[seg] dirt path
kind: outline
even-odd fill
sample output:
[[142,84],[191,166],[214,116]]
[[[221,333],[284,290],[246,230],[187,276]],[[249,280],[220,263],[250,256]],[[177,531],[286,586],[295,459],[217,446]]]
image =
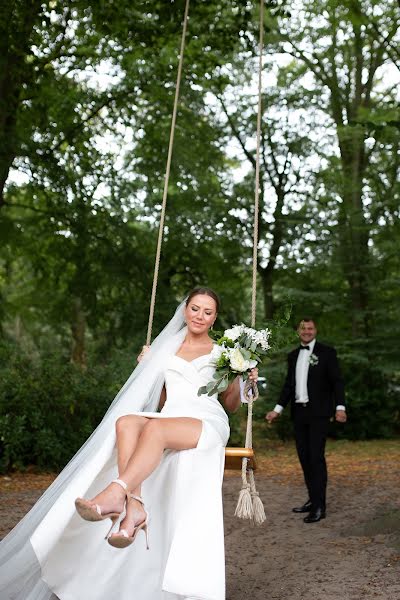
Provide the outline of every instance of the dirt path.
[[[305,500],[303,484],[292,447],[285,446],[272,450],[261,459],[257,480],[259,491],[266,507],[267,521],[261,528],[255,528],[233,517],[240,482],[237,474],[227,473],[224,484],[224,491],[227,569],[227,600],[400,600],[400,505],[399,501],[400,475],[399,444],[357,445],[346,444],[338,448],[331,447],[328,453],[330,477],[327,519],[319,523],[306,526],[300,516],[291,513],[291,507]],[[4,535],[25,513],[51,480],[52,476],[26,475],[0,479],[0,536]]]
[[[331,506],[326,520],[314,525],[305,525],[300,517],[289,512],[291,507],[304,501],[304,492],[300,480],[289,485],[263,478],[258,478],[258,486],[268,511],[268,522],[260,529],[250,529],[230,516],[226,518],[227,584],[228,600],[242,600],[247,597],[257,600],[369,600],[381,598],[387,600],[400,600],[400,549],[399,538],[388,533],[388,529],[379,517],[392,512],[394,521],[400,530],[400,510],[394,511],[399,491],[389,490],[377,494],[375,489],[365,489],[358,493],[351,489],[331,487],[331,497],[335,491],[336,507]],[[230,480],[225,487],[225,509],[227,514],[231,514],[237,497]]]

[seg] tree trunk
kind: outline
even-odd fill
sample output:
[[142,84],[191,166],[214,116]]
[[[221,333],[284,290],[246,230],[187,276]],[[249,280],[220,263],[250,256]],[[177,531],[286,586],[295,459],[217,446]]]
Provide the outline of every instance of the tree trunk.
[[[284,173],[278,177],[278,182],[274,186],[277,197],[277,203],[273,215],[275,220],[273,226],[270,230],[272,234],[272,242],[270,248],[270,253],[268,263],[266,267],[259,266],[258,270],[262,281],[262,285],[264,301],[264,314],[266,319],[272,320],[275,310],[275,304],[273,298],[273,286],[276,261],[284,237],[283,214],[283,206],[286,193],[284,185]],[[261,223],[261,231],[265,230],[265,224]]]
[[[365,144],[365,132],[363,127],[357,124],[362,110],[369,108],[373,78],[377,67],[382,61],[382,50],[377,50],[373,61],[371,58],[368,70],[369,74],[367,83],[363,84],[363,73],[366,68],[364,52],[365,38],[360,21],[355,20],[352,24],[353,31],[352,52],[352,63],[349,69],[349,80],[353,90],[346,102],[343,101],[338,82],[335,52],[336,44],[336,36],[332,47],[331,66],[333,76],[330,90],[332,115],[336,124],[340,153],[342,177],[340,194],[342,201],[339,211],[339,233],[341,245],[341,256],[343,272],[349,285],[352,319],[352,337],[369,336],[369,317],[368,313],[369,297],[368,282],[369,254],[368,242],[369,238],[369,229],[364,215],[363,196],[363,183],[366,167]],[[355,0],[350,7],[355,15],[361,15],[361,6],[359,0]],[[345,113],[347,117],[347,124],[342,120]]]
[[71,356],[71,362],[72,362],[84,370],[87,364],[86,359],[85,341],[86,323],[86,319],[82,304],[81,298],[77,297],[72,301],[72,313],[71,330],[73,341]]
[[17,117],[21,102],[21,94],[23,90],[23,85],[30,78],[32,71],[32,66],[27,62],[26,58],[29,52],[31,36],[34,25],[42,10],[40,0],[25,0],[25,2],[18,3],[14,2],[3,3],[0,21],[0,209],[4,204],[4,189],[12,163],[18,152],[19,144],[17,133]]
[[275,310],[275,304],[273,298],[273,276],[274,272],[272,268],[270,268],[271,263],[270,261],[266,268],[259,267],[259,273],[261,278],[263,294],[264,306],[264,315],[267,320],[272,320]]
[[362,199],[362,190],[365,167],[365,158],[364,135],[357,127],[349,127],[338,133],[342,167],[342,188],[341,192],[342,202],[339,211],[339,226],[341,245],[341,254],[343,271],[350,288],[350,294],[352,313],[352,333],[354,337],[362,336],[369,337],[369,321],[368,308],[369,300],[368,279],[369,251],[368,247],[369,229],[364,216],[364,209]]

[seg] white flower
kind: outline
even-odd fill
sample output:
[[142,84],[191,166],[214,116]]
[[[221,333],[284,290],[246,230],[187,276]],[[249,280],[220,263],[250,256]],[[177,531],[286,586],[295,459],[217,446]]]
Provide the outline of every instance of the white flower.
[[233,370],[239,372],[243,372],[247,371],[249,367],[248,362],[250,361],[245,360],[239,349],[240,348],[235,348],[230,351],[230,365]]
[[243,332],[244,326],[242,325],[235,325],[230,329],[228,329],[224,331],[224,337],[226,337],[233,341],[234,341],[240,337],[240,336]]
[[267,329],[258,331],[252,328],[246,327],[243,331],[247,336],[251,338],[253,342],[255,342],[257,346],[259,346],[264,350],[269,350],[270,346],[268,341],[271,334],[271,331]]
[[241,353],[239,348],[235,348],[230,350],[229,354],[230,362],[230,366],[233,371],[240,372],[244,372],[255,367],[257,365],[257,361],[253,360],[246,360]]
[[260,345],[263,349],[264,350],[268,350],[270,347],[269,342],[269,338],[271,334],[270,330],[267,329],[256,332],[254,339],[258,345]]
[[211,360],[216,363],[222,355],[226,350],[226,347],[222,345],[222,346],[215,344],[214,345],[211,352]]

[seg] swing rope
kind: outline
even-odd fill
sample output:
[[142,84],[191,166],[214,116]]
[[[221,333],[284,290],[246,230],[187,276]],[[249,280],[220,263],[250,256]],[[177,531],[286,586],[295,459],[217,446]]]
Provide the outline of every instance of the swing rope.
[[[257,118],[256,151],[255,190],[254,211],[252,279],[251,327],[255,329],[256,319],[257,270],[258,252],[259,224],[260,160],[261,132],[262,104],[262,68],[264,25],[264,0],[260,0],[259,43],[258,88],[258,105]],[[236,517],[247,519],[252,519],[256,525],[262,524],[266,518],[263,504],[256,489],[253,467],[249,464],[249,458],[243,456],[241,473],[242,479],[242,487],[235,512]],[[253,403],[258,397],[258,388],[256,383],[247,380],[244,390],[244,394],[248,404],[247,422],[245,444],[245,448],[252,448],[252,431]]]
[[[180,87],[183,63],[190,0],[186,0],[184,16],[174,103],[172,117],[162,203],[152,289],[146,344],[150,345],[151,339],[157,288],[167,200],[170,171]],[[260,152],[262,105],[262,64],[264,21],[264,0],[260,0],[259,68],[258,77],[258,108],[257,119],[255,193],[254,212],[252,269],[252,287],[251,326],[255,328],[256,320],[257,263],[258,253],[259,221]],[[256,524],[262,524],[266,518],[262,502],[256,489],[253,468],[249,464],[249,458],[242,458],[242,487],[235,513],[239,518],[250,519]],[[248,404],[248,410],[245,445],[246,449],[252,449],[252,429],[253,403],[258,397],[257,383],[247,381],[244,390],[244,394]]]
[[184,16],[178,68],[175,94],[171,124],[168,152],[161,211],[157,246],[154,271],[148,326],[146,341],[146,345],[150,345],[151,339],[157,288],[159,271],[162,244],[163,240],[164,226],[169,181],[173,147],[176,121],[183,63],[188,17],[190,0],[186,0]]

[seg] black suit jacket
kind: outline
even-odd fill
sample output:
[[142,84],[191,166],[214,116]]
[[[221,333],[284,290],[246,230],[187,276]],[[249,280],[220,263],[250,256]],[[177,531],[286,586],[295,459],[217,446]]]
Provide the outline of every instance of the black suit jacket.
[[[316,341],[314,348],[313,353],[318,359],[318,364],[314,365],[310,364],[308,374],[307,385],[309,401],[308,405],[311,416],[320,417],[330,417],[334,415],[336,405],[345,405],[344,384],[337,358],[335,349]],[[296,364],[300,349],[297,348],[288,354],[288,370],[286,379],[280,397],[279,403],[285,408],[290,402],[292,415],[293,416],[295,412]]]

